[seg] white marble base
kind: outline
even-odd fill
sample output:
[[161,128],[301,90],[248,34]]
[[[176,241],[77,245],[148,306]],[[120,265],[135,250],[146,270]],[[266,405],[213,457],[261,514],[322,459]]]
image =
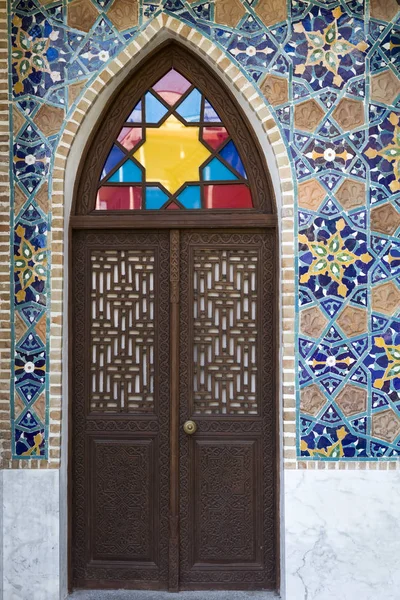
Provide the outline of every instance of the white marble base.
[[59,472],[55,470],[7,470],[3,472],[3,600],[59,600],[60,595],[59,588]]
[[285,471],[285,568],[286,600],[400,600],[400,473],[396,471],[302,471]]
[[[284,473],[283,591],[282,597],[287,600],[400,600],[400,471],[290,471]],[[60,543],[59,472],[55,470],[24,470],[3,471],[3,600],[61,600],[66,596],[60,581],[60,573],[65,571],[65,565],[60,565]]]

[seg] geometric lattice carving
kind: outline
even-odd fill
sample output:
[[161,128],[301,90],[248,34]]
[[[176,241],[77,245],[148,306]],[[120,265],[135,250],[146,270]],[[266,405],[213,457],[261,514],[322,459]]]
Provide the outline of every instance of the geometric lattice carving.
[[154,351],[155,340],[154,253],[152,249],[134,250],[102,250],[91,251],[91,275],[92,279],[91,294],[91,393],[90,406],[92,411],[111,412],[154,412]]
[[[74,486],[72,510],[73,578],[75,587],[105,586],[126,587],[127,583],[134,581],[145,587],[155,582],[161,590],[168,588],[169,550],[170,449],[170,337],[169,333],[170,295],[170,248],[168,232],[111,231],[74,231],[73,252],[73,313],[74,343],[73,351],[72,464]],[[128,384],[134,381],[141,387],[130,396]],[[147,367],[137,369],[140,360],[148,361]],[[98,393],[101,379],[101,372],[104,392]],[[106,392],[108,376],[110,380],[110,393]],[[118,389],[114,393],[114,381],[118,382]]]
[[246,415],[257,414],[257,288],[258,250],[242,249],[228,250],[214,249],[196,249],[194,256],[193,285],[193,318],[194,332],[193,355],[193,395],[196,414],[239,414]]

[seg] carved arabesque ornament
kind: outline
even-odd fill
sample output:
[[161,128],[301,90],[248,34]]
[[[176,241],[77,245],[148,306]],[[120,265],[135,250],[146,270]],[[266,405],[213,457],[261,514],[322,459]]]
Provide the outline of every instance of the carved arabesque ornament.
[[391,69],[387,69],[387,70],[371,76],[371,97],[372,101],[376,101],[388,105],[392,105],[400,92],[400,80]]
[[63,109],[50,105],[42,105],[39,110],[36,114],[33,120],[36,124],[47,137],[53,135],[58,134],[63,123],[65,114]]
[[371,17],[381,20],[390,21],[396,17],[399,7],[396,0],[371,0],[370,7],[371,13]]
[[294,106],[294,122],[297,129],[313,132],[317,127],[321,121],[325,113],[322,107],[313,99],[311,99]]
[[356,207],[365,205],[366,201],[366,187],[363,182],[354,180],[349,178],[350,179],[345,179],[338,189],[335,195],[336,198],[346,211]]
[[219,24],[226,25],[233,28],[237,26],[242,17],[246,14],[246,10],[240,0],[215,0],[215,22]]
[[337,322],[343,331],[348,337],[352,337],[367,332],[367,311],[364,309],[354,307],[349,305],[344,308],[337,320]]
[[372,307],[374,311],[389,315],[393,315],[400,310],[400,291],[397,287],[394,281],[390,281],[377,285],[372,288]]
[[317,384],[313,384],[302,389],[300,393],[300,409],[302,413],[308,414],[312,416],[316,416],[320,411],[326,402],[326,398]]
[[345,416],[351,416],[365,411],[367,406],[367,390],[358,387],[351,384],[346,384],[339,394],[336,396],[335,400],[339,407],[341,409]]
[[363,102],[359,100],[346,98],[342,98],[333,112],[332,115],[343,130],[348,131],[362,126],[365,122]]
[[107,14],[108,17],[117,28],[120,31],[134,27],[138,24],[139,15],[138,12],[139,9],[137,0],[114,0]]
[[271,105],[277,105],[282,104],[288,101],[288,80],[284,77],[268,74],[265,78],[260,87],[262,92]]
[[68,26],[82,31],[89,32],[96,20],[99,14],[91,0],[73,0],[68,5],[67,20]]
[[386,203],[371,210],[371,230],[379,232],[388,235],[393,235],[400,225],[400,214],[391,203]]
[[391,408],[372,415],[372,435],[377,438],[381,439],[390,443],[400,434],[400,418]]
[[255,10],[257,15],[267,27],[274,25],[279,22],[286,21],[288,15],[287,12],[287,4],[286,0],[258,0]]
[[327,192],[320,182],[316,179],[311,179],[298,185],[298,201],[300,206],[311,210],[316,211],[327,194]]
[[307,309],[301,311],[300,316],[300,326],[301,332],[305,334],[310,337],[317,338],[319,337],[326,326],[328,322],[327,318],[323,314],[319,307],[316,306],[311,308]]

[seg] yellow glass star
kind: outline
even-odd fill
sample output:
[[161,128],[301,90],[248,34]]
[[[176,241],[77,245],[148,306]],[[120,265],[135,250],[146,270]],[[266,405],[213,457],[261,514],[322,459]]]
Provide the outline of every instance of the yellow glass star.
[[199,127],[188,127],[183,124],[172,115],[158,128],[146,128],[146,141],[133,156],[146,168],[146,182],[159,182],[171,193],[175,193],[186,181],[199,181],[199,167],[208,157],[210,153],[204,145],[199,141]]

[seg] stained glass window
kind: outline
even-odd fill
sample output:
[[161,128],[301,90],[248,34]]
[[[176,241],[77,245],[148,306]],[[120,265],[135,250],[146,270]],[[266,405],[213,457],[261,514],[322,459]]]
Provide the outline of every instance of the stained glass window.
[[212,105],[204,94],[175,69],[171,69],[150,89],[146,92],[127,117],[105,161],[101,174],[96,203],[96,210],[132,210],[143,209],[151,210],[248,209],[254,207],[244,164],[229,131]]

